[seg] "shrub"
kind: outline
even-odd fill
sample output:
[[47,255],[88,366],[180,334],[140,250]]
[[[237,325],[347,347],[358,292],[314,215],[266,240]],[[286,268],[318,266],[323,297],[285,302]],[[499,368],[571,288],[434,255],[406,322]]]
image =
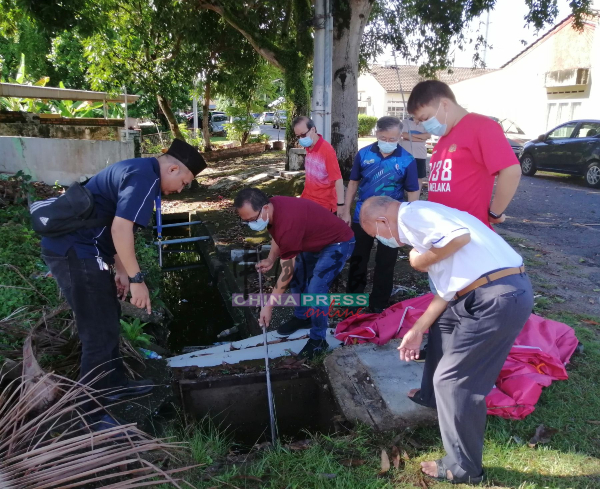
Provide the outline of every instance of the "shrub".
[[365,137],[370,135],[377,122],[378,118],[373,116],[369,116],[364,114],[358,114],[358,133],[359,137]]

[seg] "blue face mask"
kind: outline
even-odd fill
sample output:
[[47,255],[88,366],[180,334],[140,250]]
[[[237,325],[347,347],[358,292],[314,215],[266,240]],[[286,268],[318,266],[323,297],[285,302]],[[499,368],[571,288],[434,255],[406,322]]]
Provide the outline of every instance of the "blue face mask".
[[399,248],[400,246],[396,239],[393,236],[391,230],[391,229],[388,222],[388,227],[392,236],[390,238],[386,238],[379,235],[378,230],[378,223],[376,220],[376,239],[382,244],[388,247],[393,248]]
[[398,143],[385,142],[380,140],[378,140],[378,146],[382,154],[390,154],[394,152],[398,145]]
[[300,145],[306,148],[312,146],[313,142],[311,137],[310,136],[306,136],[304,137],[299,139],[298,141]]
[[[444,124],[440,123],[436,116],[441,106],[441,102],[434,116],[427,120],[422,122],[424,129],[429,133],[433,135],[440,136],[440,137],[445,135],[447,129],[447,125],[445,122]],[[447,119],[447,111],[446,113],[446,121]]]
[[267,213],[267,218],[268,219],[264,220],[260,217],[262,215],[262,211],[261,209],[261,213],[256,221],[254,221],[247,223],[250,228],[251,229],[255,231],[262,231],[267,227],[269,220],[268,215]]

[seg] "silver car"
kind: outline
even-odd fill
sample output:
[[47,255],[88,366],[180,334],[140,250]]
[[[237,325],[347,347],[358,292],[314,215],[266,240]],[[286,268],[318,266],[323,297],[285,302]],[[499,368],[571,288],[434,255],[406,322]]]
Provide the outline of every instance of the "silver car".
[[273,123],[274,113],[275,112],[265,112],[260,116],[259,121],[259,123],[262,124]]
[[275,129],[279,129],[285,127],[287,122],[287,111],[283,110],[278,110],[275,114],[273,122],[273,128]]

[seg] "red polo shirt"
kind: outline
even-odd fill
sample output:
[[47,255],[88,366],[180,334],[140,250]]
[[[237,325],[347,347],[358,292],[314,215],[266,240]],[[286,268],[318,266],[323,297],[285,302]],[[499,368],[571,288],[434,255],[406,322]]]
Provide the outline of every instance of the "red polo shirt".
[[290,197],[277,196],[270,199],[274,209],[273,219],[269,222],[268,230],[275,242],[280,247],[280,255],[282,259],[290,259],[302,252],[319,252],[327,246],[335,243],[349,241],[354,235],[350,227],[334,214],[313,202],[306,199]]
[[312,149],[307,149],[307,154],[305,160],[305,187],[301,197],[315,202],[331,212],[337,212],[337,197],[335,189],[335,181],[342,178],[336,154],[333,147],[319,135],[319,139]]

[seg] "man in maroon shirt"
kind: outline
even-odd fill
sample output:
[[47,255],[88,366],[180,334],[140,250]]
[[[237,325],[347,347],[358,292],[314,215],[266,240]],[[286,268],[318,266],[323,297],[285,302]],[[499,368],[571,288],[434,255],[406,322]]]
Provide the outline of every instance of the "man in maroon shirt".
[[[272,268],[276,259],[280,257],[282,271],[273,290],[272,294],[276,295],[284,293],[289,283],[292,294],[327,294],[331,284],[343,268],[353,251],[355,240],[352,230],[340,219],[323,207],[307,199],[275,196],[270,199],[261,191],[255,188],[245,188],[238,193],[234,201],[234,206],[243,222],[256,231],[268,230],[272,238],[269,256],[257,264],[257,269],[264,273]],[[309,308],[297,306],[294,311],[294,317],[279,327],[277,333],[287,336],[301,328],[310,328],[309,341],[299,354],[309,359],[329,348],[325,339],[328,320],[329,306],[315,306],[312,314],[307,314]],[[266,328],[271,320],[273,304],[266,304],[261,309],[259,323]]]

